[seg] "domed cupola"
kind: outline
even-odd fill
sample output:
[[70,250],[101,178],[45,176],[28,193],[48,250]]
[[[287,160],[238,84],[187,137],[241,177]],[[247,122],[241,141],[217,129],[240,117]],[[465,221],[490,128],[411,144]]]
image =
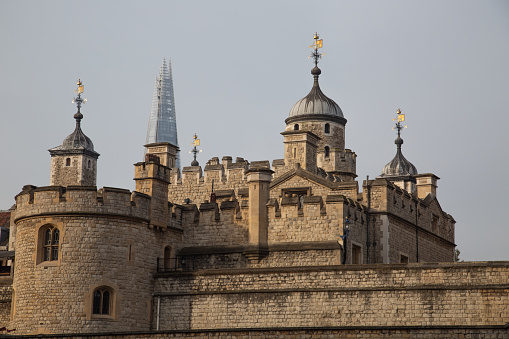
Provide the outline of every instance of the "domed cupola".
[[319,121],[326,123],[331,122],[345,126],[347,121],[344,117],[341,109],[338,104],[323,93],[319,85],[319,76],[321,75],[321,71],[318,67],[318,61],[323,54],[319,53],[318,49],[323,47],[323,40],[319,38],[317,32],[314,36],[315,42],[311,47],[314,49],[310,57],[314,59],[315,67],[311,70],[314,80],[313,86],[309,94],[294,104],[290,111],[289,116],[284,122],[289,125],[300,122]]
[[81,111],[81,105],[87,101],[81,97],[84,87],[80,80],[78,80],[77,96],[73,101],[77,106],[77,112],[74,116],[76,123],[75,130],[65,138],[61,145],[53,148],[49,150],[51,157],[51,170],[50,185],[55,186],[68,186],[72,185],[91,186],[95,186],[96,182],[97,160],[100,154],[95,151],[91,139],[84,134],[81,128],[81,121],[83,118]]
[[74,115],[74,117],[76,120],[76,126],[74,132],[65,138],[62,145],[56,147],[50,150],[64,150],[68,151],[73,150],[82,150],[91,152],[95,153],[93,144],[90,138],[84,134],[81,128],[81,120],[84,116],[79,112]]
[[383,168],[382,172],[381,177],[398,176],[414,176],[418,174],[416,167],[409,161],[404,157],[401,150],[401,145],[403,144],[403,140],[399,135],[395,142],[397,146],[397,152],[394,158]]
[[416,193],[416,181],[415,177],[418,173],[417,168],[403,156],[401,148],[402,148],[403,140],[401,137],[401,130],[406,127],[401,124],[405,119],[405,115],[401,113],[400,108],[397,111],[397,122],[395,127],[397,130],[397,137],[394,142],[397,146],[397,151],[395,156],[389,163],[385,165],[380,176],[377,178],[385,178],[411,193]]
[[289,118],[296,117],[304,117],[307,115],[327,115],[335,117],[339,117],[344,119],[343,113],[338,104],[324,94],[320,88],[318,78],[322,71],[316,66],[310,71],[314,78],[314,83],[312,88],[308,95],[297,102],[290,111]]

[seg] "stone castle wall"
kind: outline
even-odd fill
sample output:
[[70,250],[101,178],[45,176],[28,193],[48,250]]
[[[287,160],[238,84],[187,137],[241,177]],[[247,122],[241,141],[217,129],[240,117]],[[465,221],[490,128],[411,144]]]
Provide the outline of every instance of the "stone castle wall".
[[[388,213],[405,221],[409,224],[415,225],[452,243],[454,242],[455,226],[455,221],[450,215],[442,211],[436,201],[429,196],[425,199],[418,199],[406,191],[391,183],[381,178],[381,180],[370,181],[370,205],[373,210]],[[366,183],[364,183],[362,202],[367,207],[367,190]],[[439,220],[437,229],[433,229],[433,216],[437,216]]]
[[[62,187],[28,188],[16,197],[17,207],[15,211],[16,233],[16,262],[14,282],[13,320],[10,325],[17,329],[16,334],[45,333],[150,330],[150,316],[153,286],[151,275],[157,268],[157,257],[163,257],[165,247],[169,246],[178,250],[182,241],[182,231],[175,227],[159,229],[149,227],[148,212],[151,198],[141,193],[132,194],[127,190],[107,188],[98,191],[89,187],[69,187],[64,191]],[[59,260],[42,261],[41,233],[46,226],[56,227],[60,230]],[[106,316],[92,315],[92,292],[99,287],[106,287],[113,293],[110,314]]]
[[237,216],[240,210],[239,205],[237,201],[226,201],[220,204],[214,203],[206,203],[200,205],[199,209],[194,205],[184,205],[183,219],[184,229],[184,244],[191,247],[200,246],[217,246],[240,245],[248,243],[248,221],[246,212],[243,218]]
[[[428,264],[316,267],[212,271],[202,271],[191,273],[162,274],[157,277],[154,296],[160,301],[159,318],[160,330],[198,329],[313,327],[397,327],[402,325],[419,327],[434,326],[503,326],[509,322],[509,262],[492,262],[484,263]],[[158,314],[154,308],[154,318]]]
[[[293,328],[271,328],[208,330],[188,330],[176,331],[140,332],[132,333],[120,332],[100,334],[75,334],[58,336],[46,335],[37,336],[37,338],[65,338],[74,339],[78,338],[99,339],[115,339],[119,338],[132,339],[157,339],[180,338],[225,338],[248,339],[282,338],[286,339],[305,338],[331,339],[344,338],[391,339],[395,338],[440,339],[460,338],[471,339],[481,338],[486,339],[506,339],[509,335],[509,326],[484,326],[480,327],[458,326],[434,327],[421,327],[401,326],[375,329],[367,327],[338,327],[316,328],[309,327]],[[34,338],[30,336],[19,336],[15,338]]]
[[12,284],[13,282],[11,277],[0,277],[0,327],[6,327],[10,324],[10,319],[12,299]]

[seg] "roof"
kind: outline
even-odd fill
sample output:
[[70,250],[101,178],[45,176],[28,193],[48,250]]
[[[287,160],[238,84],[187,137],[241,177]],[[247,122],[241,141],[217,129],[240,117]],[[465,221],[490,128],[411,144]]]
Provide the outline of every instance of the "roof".
[[312,88],[308,95],[297,102],[290,111],[289,117],[293,117],[310,114],[323,115],[328,115],[343,118],[343,114],[338,104],[324,94],[321,90],[319,85],[318,78],[322,71],[316,66],[311,72],[314,78],[314,83]]
[[389,163],[385,165],[380,176],[380,177],[403,176],[413,176],[419,174],[415,166],[403,156],[401,149],[401,145],[403,144],[403,139],[399,137],[394,141],[397,145],[397,152],[395,156]]
[[94,151],[94,146],[90,138],[83,133],[80,122],[82,115],[78,112],[75,116],[76,122],[76,126],[74,131],[69,135],[65,138],[61,145],[53,148],[48,151],[53,155],[55,154],[76,153],[86,153],[94,158],[98,158],[99,154]]

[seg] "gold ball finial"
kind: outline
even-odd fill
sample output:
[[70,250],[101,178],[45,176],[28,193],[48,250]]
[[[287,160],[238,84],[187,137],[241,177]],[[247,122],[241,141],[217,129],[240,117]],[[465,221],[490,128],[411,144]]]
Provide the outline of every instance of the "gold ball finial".
[[398,107],[397,113],[398,115],[402,113],[400,109]]

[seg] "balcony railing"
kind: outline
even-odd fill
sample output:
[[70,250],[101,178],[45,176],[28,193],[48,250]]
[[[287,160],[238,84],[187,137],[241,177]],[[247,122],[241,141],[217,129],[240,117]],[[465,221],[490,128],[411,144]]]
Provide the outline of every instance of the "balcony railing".
[[172,258],[157,258],[157,272],[185,271],[194,270],[194,265],[195,261],[193,256],[179,256]]

